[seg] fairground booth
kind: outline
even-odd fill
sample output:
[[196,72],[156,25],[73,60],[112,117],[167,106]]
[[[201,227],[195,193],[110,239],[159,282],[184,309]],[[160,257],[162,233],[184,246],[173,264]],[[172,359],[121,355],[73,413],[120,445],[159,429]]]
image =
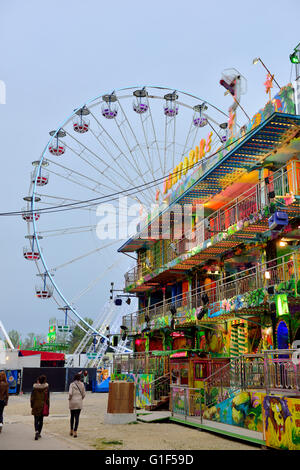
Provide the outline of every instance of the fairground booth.
[[[171,420],[276,448],[300,450],[300,373],[297,346],[300,341],[300,143],[299,80],[279,89],[245,125],[239,128],[235,124],[236,109],[231,108],[225,137],[216,152],[210,152],[211,130],[203,125],[203,136],[164,181],[162,201],[139,228],[138,232],[119,248],[119,252],[136,255],[136,264],[125,276],[125,292],[138,296],[139,310],[123,317],[122,328],[133,339],[134,354],[115,356],[113,379],[130,380],[136,382],[136,402],[138,407],[149,409],[165,408],[171,411]],[[186,209],[190,213],[185,225]]]

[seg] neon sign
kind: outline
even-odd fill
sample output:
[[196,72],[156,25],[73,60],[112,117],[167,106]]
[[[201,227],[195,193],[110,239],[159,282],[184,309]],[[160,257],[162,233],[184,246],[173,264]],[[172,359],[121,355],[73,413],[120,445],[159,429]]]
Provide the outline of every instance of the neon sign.
[[210,152],[213,132],[211,131],[208,135],[207,139],[201,139],[199,146],[196,146],[195,149],[190,151],[188,156],[185,156],[183,161],[178,164],[164,181],[163,194],[166,194],[182,177],[186,175],[187,171],[193,168],[196,163],[203,158],[206,154]]

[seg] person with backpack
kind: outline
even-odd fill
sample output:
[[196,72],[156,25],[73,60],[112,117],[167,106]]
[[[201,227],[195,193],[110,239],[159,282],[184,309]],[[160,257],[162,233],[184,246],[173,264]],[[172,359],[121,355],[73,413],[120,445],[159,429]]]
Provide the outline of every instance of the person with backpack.
[[31,406],[32,410],[32,414],[34,417],[35,441],[36,440],[41,437],[41,433],[43,426],[43,422],[44,416],[49,416],[50,401],[49,386],[45,375],[41,375],[33,385],[33,389],[31,394],[30,401]]
[[1,371],[0,374],[0,433],[1,433],[3,425],[3,415],[4,407],[7,406],[8,402],[9,392],[9,386],[7,380],[5,371]]
[[76,439],[77,435],[77,431],[79,423],[79,418],[83,405],[83,400],[86,394],[84,385],[81,380],[81,374],[79,373],[74,376],[74,379],[69,388],[69,397],[68,395],[69,402],[70,416],[70,435],[75,437]]

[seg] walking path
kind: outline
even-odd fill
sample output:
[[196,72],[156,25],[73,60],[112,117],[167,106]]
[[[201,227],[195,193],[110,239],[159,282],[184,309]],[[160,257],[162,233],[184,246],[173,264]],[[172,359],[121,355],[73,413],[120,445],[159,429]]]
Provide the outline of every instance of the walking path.
[[4,421],[3,430],[0,436],[0,450],[110,450],[216,450],[257,450],[257,446],[253,446],[249,443],[236,441],[219,435],[215,435],[198,429],[167,422],[146,422],[149,415],[142,411],[137,422],[124,425],[110,425],[104,424],[104,416],[107,410],[107,393],[92,393],[88,392],[84,401],[83,408],[80,418],[77,438],[71,437],[69,433],[70,419],[67,393],[50,393],[50,415],[44,419],[44,423],[41,439],[34,441],[34,435],[33,416],[31,415],[30,400],[30,394],[9,397],[8,405],[4,410]]
[[0,435],[0,451],[5,450],[83,450],[88,448],[75,440],[72,443],[71,439],[66,439],[62,437],[59,437],[47,432],[42,432],[42,437],[36,441],[34,439],[34,434],[33,423],[31,425],[15,421],[13,422],[9,421],[4,424],[3,429]]

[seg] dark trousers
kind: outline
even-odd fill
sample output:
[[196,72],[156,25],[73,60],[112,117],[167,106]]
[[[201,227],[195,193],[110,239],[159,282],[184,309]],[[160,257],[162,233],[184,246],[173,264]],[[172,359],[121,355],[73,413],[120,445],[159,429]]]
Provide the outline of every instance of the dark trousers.
[[41,433],[43,425],[43,416],[34,416],[34,425],[35,431]]
[[70,428],[75,431],[77,431],[79,423],[79,417],[81,410],[82,409],[73,409],[75,410],[70,410],[71,414],[70,421]]
[[5,404],[4,400],[0,400],[0,423],[3,423],[3,412]]

